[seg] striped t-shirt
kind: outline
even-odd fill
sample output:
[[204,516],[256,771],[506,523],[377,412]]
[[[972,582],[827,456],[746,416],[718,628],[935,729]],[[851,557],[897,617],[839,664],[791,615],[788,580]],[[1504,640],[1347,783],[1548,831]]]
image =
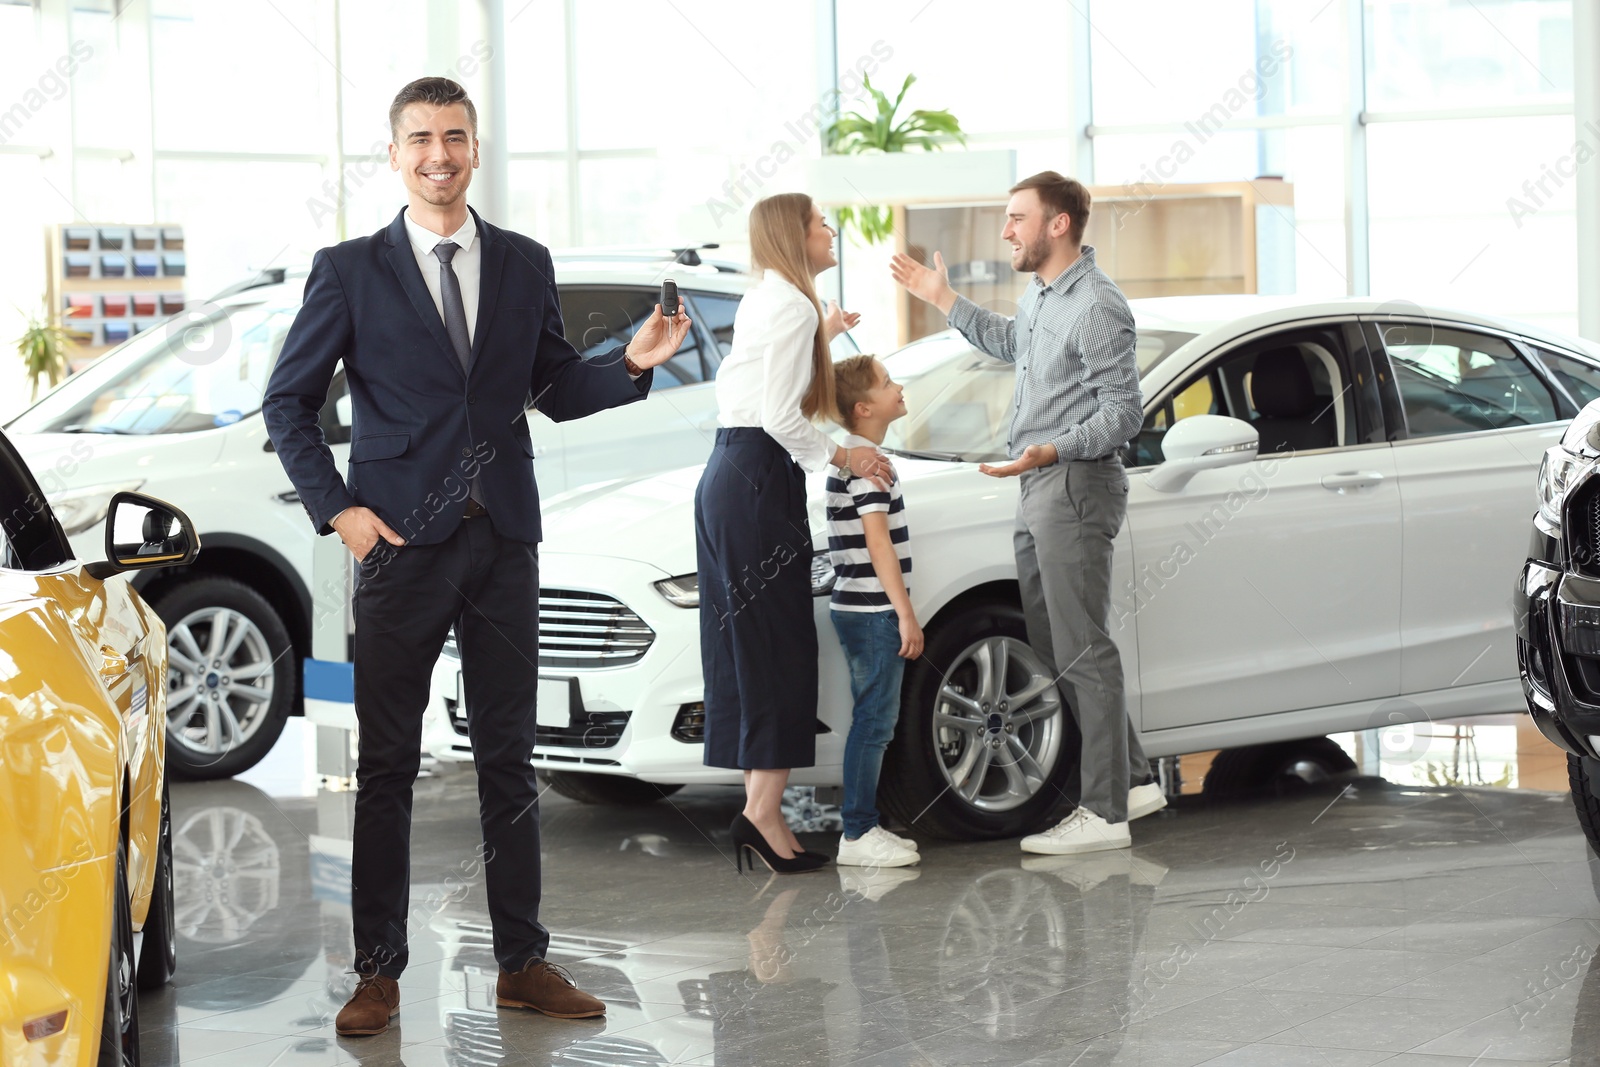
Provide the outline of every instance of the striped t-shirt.
[[[865,538],[862,515],[873,512],[886,512],[891,540],[899,557],[901,573],[908,576],[912,569],[908,530],[898,474],[886,492],[866,478],[844,477],[832,470],[826,482],[826,513],[831,561],[837,576],[831,599],[833,610],[871,612],[891,610],[892,604],[873,567]],[[874,447],[870,440],[851,434],[844,443],[847,448]]]

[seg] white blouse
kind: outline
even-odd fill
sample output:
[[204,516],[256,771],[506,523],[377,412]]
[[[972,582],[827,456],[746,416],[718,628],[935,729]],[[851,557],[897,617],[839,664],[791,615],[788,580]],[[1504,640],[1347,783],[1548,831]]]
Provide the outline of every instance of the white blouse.
[[805,469],[818,472],[828,465],[836,446],[832,439],[801,414],[800,404],[813,379],[812,352],[818,321],[816,309],[801,291],[775,271],[767,269],[760,283],[744,295],[736,311],[732,349],[719,367],[715,383],[720,427],[761,427]]

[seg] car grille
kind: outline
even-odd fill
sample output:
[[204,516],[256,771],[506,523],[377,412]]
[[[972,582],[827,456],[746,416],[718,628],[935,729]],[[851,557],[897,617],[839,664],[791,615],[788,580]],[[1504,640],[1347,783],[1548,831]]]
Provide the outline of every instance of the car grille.
[[594,669],[631,664],[641,659],[653,643],[655,633],[641,618],[618,600],[606,595],[587,591],[541,588],[540,593],[540,666],[573,669]]
[[1568,560],[1576,572],[1587,577],[1600,577],[1600,478],[1590,478],[1570,497],[1567,504],[1564,525],[1566,531]]

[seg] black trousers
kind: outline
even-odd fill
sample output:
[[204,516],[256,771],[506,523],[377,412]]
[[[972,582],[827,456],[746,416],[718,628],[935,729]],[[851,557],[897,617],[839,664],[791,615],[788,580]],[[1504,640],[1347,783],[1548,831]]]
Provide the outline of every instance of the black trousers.
[[466,519],[446,541],[436,545],[390,548],[382,541],[361,565],[355,599],[354,675],[356,713],[360,729],[352,867],[352,907],[357,970],[398,978],[408,960],[409,850],[413,786],[420,764],[421,728],[432,669],[450,626],[454,623],[462,660],[464,694],[477,773],[484,847],[483,866],[496,958],[506,970],[518,970],[547,951],[550,934],[538,921],[541,886],[539,811],[531,755],[535,741],[538,645],[538,545],[499,537],[488,517]]
[[714,449],[696,491],[695,504],[705,716],[704,764],[723,768],[772,770],[814,765],[818,693],[818,645],[811,588],[812,537],[807,516],[804,474],[779,444],[759,427],[718,428]]

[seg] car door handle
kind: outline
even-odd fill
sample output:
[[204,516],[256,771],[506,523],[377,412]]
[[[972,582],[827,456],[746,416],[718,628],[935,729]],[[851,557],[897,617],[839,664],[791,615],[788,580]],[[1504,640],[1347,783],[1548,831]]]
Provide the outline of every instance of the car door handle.
[[1362,488],[1380,484],[1384,479],[1384,475],[1377,471],[1349,471],[1322,476],[1320,483],[1324,488],[1338,492],[1353,488]]

